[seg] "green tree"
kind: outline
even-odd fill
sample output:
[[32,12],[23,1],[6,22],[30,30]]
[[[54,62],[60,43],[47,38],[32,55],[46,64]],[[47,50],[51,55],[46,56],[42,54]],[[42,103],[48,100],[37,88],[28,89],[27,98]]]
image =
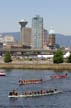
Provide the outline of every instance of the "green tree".
[[58,49],[54,54],[53,61],[55,63],[63,63],[64,59],[63,58],[63,54],[62,50]]
[[70,63],[71,63],[71,53],[67,59],[67,62]]
[[6,62],[7,63],[12,61],[11,56],[9,51],[6,51],[4,57],[4,62]]

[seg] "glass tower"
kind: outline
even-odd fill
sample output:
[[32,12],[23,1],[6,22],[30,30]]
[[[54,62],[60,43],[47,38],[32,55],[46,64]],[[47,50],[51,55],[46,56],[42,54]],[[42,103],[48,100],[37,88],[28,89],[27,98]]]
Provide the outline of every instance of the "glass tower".
[[31,43],[31,47],[35,49],[39,49],[43,48],[43,18],[39,16],[37,16],[33,18],[32,21],[32,30]]

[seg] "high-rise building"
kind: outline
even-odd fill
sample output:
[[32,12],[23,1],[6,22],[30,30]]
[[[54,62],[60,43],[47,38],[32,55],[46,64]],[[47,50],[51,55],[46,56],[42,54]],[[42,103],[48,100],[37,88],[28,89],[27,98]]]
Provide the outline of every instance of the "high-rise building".
[[55,40],[55,31],[52,29],[50,29],[48,39],[48,46],[52,48],[54,47],[56,43]]
[[[25,27],[24,30],[25,28],[25,32],[23,36],[23,43],[21,38],[21,45],[23,45],[29,48],[30,46],[31,48],[31,39],[32,29],[29,27]],[[47,39],[48,33],[48,31],[44,29],[43,32],[43,48],[45,44],[46,45],[47,45],[48,37]],[[23,32],[24,32],[24,31],[23,30]],[[21,35],[21,37],[22,37],[22,36]]]
[[48,39],[48,32],[45,28],[43,31],[43,48],[46,44],[47,47]]
[[21,44],[23,47],[26,43],[25,38],[25,28],[28,22],[24,20],[20,20],[19,23],[21,26]]
[[38,15],[36,16],[32,19],[32,29],[31,42],[31,47],[35,49],[39,49],[43,48],[43,18]]

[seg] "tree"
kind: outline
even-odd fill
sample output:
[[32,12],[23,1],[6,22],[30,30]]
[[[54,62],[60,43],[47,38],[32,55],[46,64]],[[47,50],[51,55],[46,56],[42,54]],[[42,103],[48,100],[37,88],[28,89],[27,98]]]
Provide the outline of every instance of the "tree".
[[11,56],[9,51],[6,51],[4,57],[4,62],[6,62],[7,63],[12,61]]
[[62,50],[58,49],[55,53],[53,58],[53,62],[56,63],[63,63],[63,54]]
[[67,59],[67,62],[70,63],[71,63],[71,53]]

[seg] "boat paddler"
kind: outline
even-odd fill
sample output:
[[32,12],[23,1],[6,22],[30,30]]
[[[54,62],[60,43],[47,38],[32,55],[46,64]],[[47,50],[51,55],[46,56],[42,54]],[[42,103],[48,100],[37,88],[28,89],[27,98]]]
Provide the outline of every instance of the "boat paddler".
[[9,95],[13,95],[17,96],[19,94],[15,91],[17,90],[13,90],[13,91],[9,93]]

